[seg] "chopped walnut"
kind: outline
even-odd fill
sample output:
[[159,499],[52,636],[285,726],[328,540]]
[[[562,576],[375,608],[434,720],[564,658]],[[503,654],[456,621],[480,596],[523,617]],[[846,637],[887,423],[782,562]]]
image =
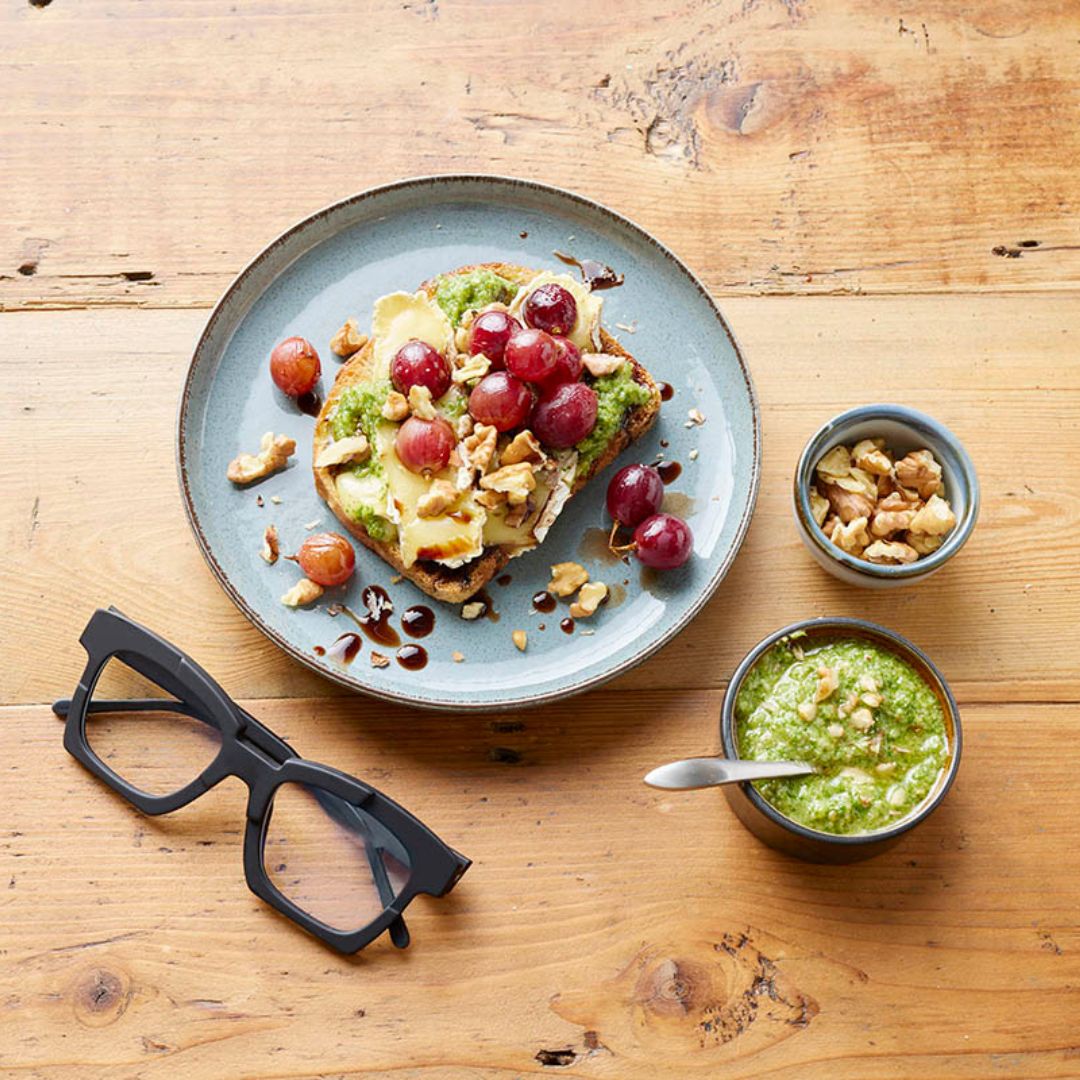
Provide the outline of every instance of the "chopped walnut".
[[914,516],[910,523],[909,529],[912,533],[936,536],[943,536],[953,529],[956,524],[956,517],[948,502],[935,493],[929,500]]
[[918,534],[908,532],[901,538],[921,556],[927,556],[940,548],[945,539],[939,535]]
[[503,505],[507,502],[507,496],[505,492],[491,491],[480,491],[474,497],[475,501],[484,508],[489,510],[493,510]]
[[435,419],[437,414],[433,406],[431,390],[426,386],[415,384],[409,388],[408,403],[412,415],[420,419],[430,421]]
[[277,562],[279,555],[279,541],[277,529],[275,525],[272,524],[267,526],[264,532],[263,543],[260,555],[268,564],[272,565]]
[[816,718],[817,710],[817,703],[809,701],[799,702],[797,707],[797,711],[801,719],[808,723],[812,722]]
[[884,439],[865,439],[856,444],[852,451],[852,456],[857,467],[866,472],[879,476],[887,476],[891,474],[893,466],[891,459],[884,451]]
[[870,527],[871,534],[878,538],[887,537],[897,532],[905,530],[910,527],[911,522],[917,512],[912,508],[906,508],[902,510],[883,510],[880,503],[879,508],[874,514]]
[[868,708],[858,708],[852,714],[850,718],[850,723],[856,730],[863,731],[869,730],[874,725],[874,716]]
[[465,658],[463,653],[455,650],[451,655],[453,662],[458,663],[463,662]]
[[583,586],[589,581],[589,573],[583,566],[575,562],[564,562],[556,564],[551,567],[552,577],[547,586],[547,591],[553,595],[564,598],[570,596]]
[[867,531],[867,519],[864,515],[846,523],[839,523],[834,529],[829,539],[844,552],[858,556],[870,543],[870,537]]
[[460,441],[464,439],[473,432],[474,423],[470,414],[464,412],[457,420],[454,426],[455,433]]
[[620,369],[626,362],[624,358],[601,353],[583,353],[581,357],[585,369],[594,377],[600,377],[611,374]]
[[511,465],[526,461],[533,463],[539,463],[545,460],[545,455],[539,442],[530,430],[524,430],[519,432],[500,454],[500,461],[502,465]]
[[863,551],[863,558],[874,563],[910,563],[916,561],[919,557],[918,552],[907,544],[899,541],[876,540]]
[[323,587],[307,578],[303,578],[298,582],[281,597],[281,601],[284,605],[294,608],[308,605],[323,595]]
[[526,502],[530,493],[536,489],[536,481],[532,467],[528,462],[521,462],[516,464],[504,466],[492,473],[483,476],[480,481],[480,487],[485,490],[505,492],[511,507]]
[[406,397],[396,390],[390,390],[381,410],[381,415],[386,419],[393,422],[403,421],[409,415],[409,405]]
[[245,485],[269,475],[285,467],[290,456],[295,452],[296,446],[295,440],[284,435],[275,435],[270,431],[262,436],[259,453],[254,455],[242,453],[229,464],[227,470],[227,479],[238,485]]
[[419,497],[417,504],[417,515],[421,518],[433,518],[441,515],[457,501],[460,494],[455,486],[447,480],[437,479],[431,485],[428,491]]
[[839,679],[837,669],[823,666],[818,669],[818,681],[815,691],[814,702],[819,703],[825,701],[838,689]]
[[346,358],[351,357],[368,343],[368,337],[360,332],[356,320],[350,317],[331,339],[330,346],[332,352],[341,357]]
[[874,499],[862,492],[850,492],[832,483],[825,483],[823,492],[833,510],[843,523],[848,523],[859,518],[869,518],[874,508]]
[[928,499],[942,490],[942,469],[930,450],[922,449],[909,453],[895,465],[895,476],[899,484],[906,488],[914,488],[922,499]]
[[314,463],[316,468],[325,468],[367,458],[370,450],[367,438],[362,435],[355,435],[336,440],[325,447],[320,452]]
[[490,466],[495,451],[498,432],[494,426],[477,424],[471,434],[462,440],[459,448],[467,467],[477,469],[482,476]]
[[835,446],[816,464],[816,471],[826,482],[841,477],[845,477],[849,474],[852,463],[850,450],[845,446]]
[[474,601],[463,604],[460,612],[461,618],[468,621],[472,621],[477,619],[484,615],[487,609],[487,605],[482,601]]
[[464,313],[461,324],[455,329],[454,341],[456,350],[460,353],[467,353],[470,345],[470,336],[468,326],[465,321],[467,318],[470,324],[475,311],[469,310]]
[[837,487],[850,493],[864,494],[872,500],[876,499],[878,491],[876,478],[872,475],[857,467],[852,466],[848,476],[837,478],[833,481]]
[[512,632],[512,639],[514,644],[518,650],[524,652],[527,647],[527,634],[525,630],[517,629]]
[[700,410],[695,407],[690,409],[688,412],[688,421],[687,426],[702,426],[706,421],[706,417],[702,414]]
[[816,523],[821,526],[828,514],[830,505],[828,500],[820,493],[815,485],[811,485],[809,491],[809,498],[812,515]]
[[591,581],[581,586],[577,601],[570,605],[570,616],[575,619],[589,617],[594,613],[608,594],[608,587],[602,582]]
[[370,663],[373,668],[385,668],[389,666],[391,660],[386,655],[373,650],[370,654]]
[[478,354],[467,358],[463,364],[455,369],[452,374],[452,381],[459,385],[482,378],[487,374],[491,366],[491,360],[484,354]]

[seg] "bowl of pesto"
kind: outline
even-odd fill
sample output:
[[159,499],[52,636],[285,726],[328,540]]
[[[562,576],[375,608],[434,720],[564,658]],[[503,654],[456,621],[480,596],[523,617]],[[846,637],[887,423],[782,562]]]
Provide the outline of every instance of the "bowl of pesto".
[[937,808],[953,782],[960,761],[961,727],[956,703],[941,673],[914,644],[882,627],[860,619],[811,619],[781,629],[760,642],[742,662],[732,678],[723,705],[721,733],[725,756],[761,761],[805,761],[817,770],[810,776],[769,780],[725,787],[726,797],[743,824],[768,845],[812,861],[851,862],[886,850]]

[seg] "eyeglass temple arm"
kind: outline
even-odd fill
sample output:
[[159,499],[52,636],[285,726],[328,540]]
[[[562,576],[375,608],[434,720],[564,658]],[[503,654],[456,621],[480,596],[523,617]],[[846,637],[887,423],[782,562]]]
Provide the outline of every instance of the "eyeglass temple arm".
[[[385,867],[378,853],[386,848],[374,836],[367,818],[348,802],[315,788],[316,798],[331,817],[337,818],[350,817],[352,821],[342,821],[347,826],[359,830],[370,843],[365,845],[365,853],[382,902],[387,907],[396,898]],[[163,708],[189,716],[216,728],[212,721],[181,701],[158,699],[134,700],[94,700],[87,703],[87,712],[140,712]],[[291,747],[239,706],[235,706],[252,729],[288,751],[289,756],[299,757]],[[388,928],[392,943],[399,948],[408,947],[410,936],[402,915],[398,915]],[[71,709],[71,699],[62,699],[53,703],[52,710],[57,717],[66,719]],[[379,830],[394,839],[386,830]],[[262,747],[269,751],[271,747]]]

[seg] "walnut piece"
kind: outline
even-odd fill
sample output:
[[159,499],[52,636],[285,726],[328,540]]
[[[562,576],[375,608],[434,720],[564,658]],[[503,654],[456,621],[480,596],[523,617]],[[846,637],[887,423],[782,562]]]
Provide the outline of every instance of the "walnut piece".
[[884,439],[864,439],[855,445],[851,452],[855,464],[859,469],[877,476],[886,476],[891,474],[893,466],[891,459],[884,451]]
[[288,607],[295,608],[308,605],[323,595],[323,587],[305,577],[298,582],[281,597],[281,602]]
[[476,620],[486,612],[488,606],[482,601],[474,601],[463,604],[460,613],[462,618],[468,621]]
[[229,463],[227,470],[227,479],[238,485],[245,485],[269,475],[285,467],[290,456],[295,452],[296,446],[295,440],[284,435],[275,435],[270,431],[262,436],[259,453],[255,455],[243,453]]
[[909,528],[910,532],[935,536],[943,536],[953,529],[956,523],[956,517],[947,501],[935,493],[922,508],[918,510],[911,521]]
[[910,563],[916,561],[919,556],[918,552],[907,544],[899,541],[876,540],[863,551],[863,558],[874,563]]
[[406,397],[396,390],[390,390],[381,410],[381,415],[386,419],[393,422],[403,421],[409,415],[409,405]]
[[850,717],[850,723],[856,730],[864,732],[869,730],[874,725],[874,716],[868,708],[863,707],[855,710]]
[[608,588],[605,583],[591,581],[581,587],[577,600],[570,607],[570,616],[575,619],[588,617],[592,615],[607,596]]
[[828,699],[837,689],[839,685],[837,669],[823,666],[818,669],[818,682],[815,690],[814,703],[820,703]]
[[816,465],[816,472],[827,482],[840,477],[845,477],[849,474],[852,463],[851,453],[848,447],[840,445],[831,449]]
[[872,500],[877,498],[878,488],[876,477],[859,468],[853,466],[849,471],[849,476],[837,478],[833,481],[837,487],[851,493],[864,494]]
[[388,667],[390,663],[390,659],[385,655],[376,651],[372,651],[370,655],[370,663],[373,668],[384,668]]
[[279,556],[279,541],[277,529],[275,525],[272,524],[267,526],[264,532],[263,545],[259,555],[270,565],[274,565],[277,561]]
[[527,647],[527,634],[525,630],[517,629],[512,632],[512,639],[514,644],[518,650],[524,652]]
[[408,403],[412,415],[420,419],[430,421],[435,419],[437,414],[433,406],[431,390],[426,386],[415,384],[409,388]]
[[833,483],[823,483],[823,492],[833,510],[843,523],[849,523],[859,518],[869,519],[874,509],[875,500],[863,492],[849,492]]
[[589,581],[589,573],[583,566],[575,562],[563,562],[551,566],[552,577],[547,586],[547,591],[555,596],[564,598],[572,595]]
[[489,491],[480,491],[474,497],[475,501],[484,508],[489,510],[493,510],[503,505],[507,502],[507,496],[505,492]]
[[916,512],[914,508],[906,508],[902,510],[883,510],[880,503],[878,510],[874,513],[870,528],[872,535],[878,538],[883,538],[908,528]]
[[902,487],[915,489],[923,500],[942,492],[942,469],[930,450],[922,449],[910,453],[895,464],[895,478]]
[[447,480],[437,479],[431,485],[428,491],[419,497],[417,504],[417,515],[421,518],[433,518],[441,515],[457,501],[460,494],[455,486]]
[[516,506],[525,502],[536,487],[536,481],[531,464],[527,462],[503,466],[498,470],[482,477],[479,484],[482,489],[506,493],[510,506]]
[[463,364],[455,369],[452,374],[452,381],[459,385],[484,377],[490,369],[491,363],[490,359],[484,354],[478,354],[467,358]]
[[626,362],[624,358],[600,353],[583,353],[581,357],[583,365],[588,372],[595,377],[600,377],[611,374],[620,369]]
[[829,511],[829,502],[818,490],[816,485],[811,484],[809,491],[809,498],[812,515],[816,523],[820,526],[824,521]]
[[918,534],[908,532],[901,538],[921,556],[929,555],[941,547],[944,538],[938,535]]
[[504,516],[504,522],[507,527],[512,528],[516,528],[523,524],[534,508],[531,501],[527,501],[517,506],[508,509]]
[[360,332],[356,320],[349,317],[331,340],[330,345],[331,350],[334,354],[344,358],[351,357],[368,343],[368,337]]
[[455,650],[451,655],[452,660],[456,663],[461,663],[465,660],[464,654],[459,651]]
[[370,450],[367,438],[361,434],[342,438],[331,443],[320,452],[314,463],[316,468],[326,468],[368,458]]
[[858,556],[871,542],[867,529],[867,519],[864,515],[846,523],[839,523],[834,529],[830,537],[831,541],[847,553]]
[[500,456],[501,465],[511,465],[526,461],[534,463],[539,463],[545,460],[545,455],[539,442],[531,432],[527,429],[518,433],[502,452]]
[[467,467],[477,469],[482,477],[490,466],[495,451],[498,432],[494,426],[478,424],[474,427],[472,434],[463,439],[460,445],[459,450]]

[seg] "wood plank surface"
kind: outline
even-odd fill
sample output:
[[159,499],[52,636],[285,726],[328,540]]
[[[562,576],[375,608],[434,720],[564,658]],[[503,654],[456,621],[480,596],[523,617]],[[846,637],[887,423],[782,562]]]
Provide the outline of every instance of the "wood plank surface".
[[355,959],[339,957],[289,927],[245,889],[240,858],[244,790],[231,780],[175,816],[148,820],[106,791],[62,751],[58,721],[43,707],[0,709],[0,755],[8,782],[51,778],[50,797],[16,799],[5,811],[1,884],[0,1063],[59,1078],[218,1076],[287,1077],[326,1074],[505,1078],[548,1071],[582,1077],[732,1076],[1076,1076],[1080,1059],[1075,1017],[1080,1009],[1080,897],[1060,856],[1075,832],[1075,708],[1051,705],[975,705],[966,709],[965,767],[942,810],[891,852],[854,868],[811,866],[768,851],[741,829],[717,791],[661,794],[640,784],[658,753],[693,754],[711,741],[720,697],[715,691],[606,692],[531,713],[511,726],[498,717],[449,718],[405,711],[360,698],[253,701],[247,706],[305,753],[365,776],[407,804],[475,862],[451,897],[409,907],[414,944],[401,954],[383,940]]
[[[1080,306],[1080,13],[1071,2],[817,0],[358,0],[16,0],[0,10],[0,652],[0,1074],[39,1079],[378,1077],[395,1080],[502,1080],[538,1074],[637,1080],[695,1077],[1080,1077],[1080,865],[1076,863],[1080,625]],[[521,715],[427,715],[346,694],[276,652],[231,606],[199,556],[181,511],[172,452],[176,402],[191,350],[210,307],[239,269],[282,229],[324,204],[402,176],[453,171],[504,172],[570,187],[634,218],[681,254],[719,298],[751,365],[764,414],[764,472],[756,518],[734,569],[694,624],[653,660],[589,696]],[[302,752],[373,781],[475,861],[451,896],[410,906],[411,948],[399,953],[385,940],[343,959],[290,926],[245,889],[240,861],[243,787],[230,780],[178,815],[146,819],[101,787],[62,750],[60,724],[42,703],[70,692],[82,664],[75,638],[92,609],[111,602],[175,640]],[[941,810],[888,854],[847,869],[802,864],[761,847],[734,819],[719,792],[658,794],[639,780],[658,761],[717,749],[717,715],[728,674],[750,645],[780,624],[816,613],[865,615],[911,636],[939,662],[961,701],[966,741],[961,775]],[[808,434],[841,408],[874,400],[897,400],[930,411],[961,435],[982,477],[982,518],[965,552],[926,585],[886,596],[848,589],[823,574],[797,541],[788,499],[792,466]]]
[[877,0],[679,0],[675,2],[536,0],[409,0],[399,3],[257,0],[227,6],[212,0],[57,0],[46,7],[11,2],[0,11],[0,143],[8,177],[0,207],[0,307],[89,305],[206,306],[218,296],[239,267],[298,217],[369,186],[411,174],[452,171],[506,172],[561,184],[612,204],[670,242],[717,293],[1075,289],[1080,275],[1080,196],[1076,10],[1070,2],[907,0],[884,8]]

